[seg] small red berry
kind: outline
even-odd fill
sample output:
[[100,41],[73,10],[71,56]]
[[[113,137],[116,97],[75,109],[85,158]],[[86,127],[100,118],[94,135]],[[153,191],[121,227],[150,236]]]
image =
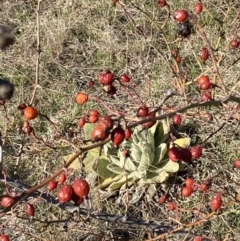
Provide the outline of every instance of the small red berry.
[[176,204],[172,202],[169,202],[168,204],[168,208],[170,211],[174,211],[176,208]]
[[113,73],[109,70],[104,70],[106,71],[102,71],[99,75],[98,79],[100,84],[109,85],[111,85],[113,81],[114,77]]
[[120,125],[118,126],[114,129],[113,130],[111,133],[111,139],[115,148],[118,148],[120,144],[124,141],[125,137],[125,132],[121,126]]
[[104,126],[107,131],[109,131],[113,128],[114,124],[114,121],[110,118],[112,117],[107,116],[103,116],[99,118],[99,123]]
[[72,186],[75,194],[79,196],[79,197],[86,198],[88,196],[90,189],[88,182],[82,179],[78,179],[76,180],[75,180]]
[[193,188],[188,186],[184,187],[183,186],[181,193],[183,197],[188,197],[192,194],[193,190]]
[[96,123],[98,120],[98,116],[90,115],[88,119],[89,123]]
[[132,133],[132,130],[130,129],[126,129],[125,132],[125,140],[127,140],[131,137]]
[[190,163],[192,160],[192,154],[190,150],[186,148],[182,148],[184,149],[181,149],[181,157],[182,161],[187,162],[185,163]]
[[220,209],[222,204],[221,195],[219,194],[215,196],[214,196],[211,201],[211,207],[213,211],[216,211]]
[[166,202],[167,196],[165,195],[163,195],[159,198],[158,203],[161,204],[162,204]]
[[177,126],[181,125],[182,122],[182,118],[180,114],[176,114],[173,118],[173,124]]
[[201,157],[202,155],[202,147],[198,145],[196,146],[194,146],[190,149],[192,156],[193,159],[197,159]]
[[48,184],[47,188],[50,192],[51,191],[57,188],[58,182],[56,181],[50,181]]
[[62,184],[66,181],[66,176],[65,172],[62,172],[59,177],[58,181],[61,185]]
[[0,236],[0,241],[10,241],[9,237],[7,235],[3,234]]
[[80,118],[78,122],[78,126],[81,128],[85,125],[86,121],[85,117],[80,117]]
[[34,216],[35,212],[35,210],[32,204],[26,203],[25,208],[25,210],[28,216]]
[[138,110],[137,111],[137,117],[146,117],[148,115],[149,111],[148,107],[146,106],[140,106]]
[[4,207],[8,207],[9,206],[13,203],[14,199],[10,197],[3,197],[1,201],[1,205]]
[[212,100],[212,96],[211,93],[210,93],[207,91],[206,91],[202,93],[201,100],[202,102],[211,101]]
[[204,75],[203,75],[199,77],[197,81],[199,86],[204,83],[209,83],[210,81],[209,77]]
[[181,62],[182,58],[179,56],[176,57],[176,62],[179,63]]
[[198,2],[194,7],[194,13],[197,15],[201,13],[203,9],[203,4],[200,2]]
[[121,77],[121,81],[124,82],[130,82],[130,77],[126,74],[122,74]]
[[178,162],[182,157],[181,151],[180,149],[176,147],[173,147],[169,149],[168,153],[169,159],[175,162]]
[[187,20],[188,16],[188,12],[185,10],[184,10],[180,9],[182,10],[178,10],[174,13],[173,17],[176,21],[181,22],[183,22]]
[[207,48],[205,47],[203,48],[202,49],[200,53],[200,58],[202,61],[203,62],[207,61],[207,60],[209,57],[209,52]]
[[122,149],[122,155],[125,159],[126,158],[130,156],[130,151],[128,149],[124,149],[123,151]]
[[166,6],[167,4],[166,0],[159,0],[158,3],[159,6],[162,7]]
[[238,160],[235,160],[234,165],[235,168],[240,169],[240,159],[236,159]]
[[58,199],[60,203],[64,203],[69,202],[72,198],[73,193],[73,189],[72,186],[68,185],[64,185],[60,187],[58,191]]
[[202,237],[201,236],[198,236],[194,237],[193,241],[202,241]]
[[193,178],[189,177],[187,179],[186,177],[185,184],[187,187],[192,187],[194,183],[194,182]]
[[99,113],[98,110],[93,109],[93,111],[92,109],[89,113],[90,116],[94,116],[98,117]]
[[202,181],[199,188],[200,188],[201,191],[204,192],[210,189],[212,184],[212,183],[211,179],[207,179],[207,180]]
[[92,142],[102,141],[103,140],[107,138],[109,133],[106,131],[106,127],[101,124],[98,124],[93,130],[91,134],[91,138]]
[[211,88],[212,84],[209,82],[205,82],[207,83],[203,83],[199,85],[199,88],[202,90],[207,90]]
[[238,48],[240,42],[238,40],[234,39],[232,40],[231,40],[230,44],[232,48],[236,49],[237,48]]
[[28,121],[25,121],[22,129],[23,133],[27,134],[31,134],[33,132],[33,128],[30,126]]
[[18,110],[19,110],[23,111],[27,106],[25,103],[20,103],[18,106]]

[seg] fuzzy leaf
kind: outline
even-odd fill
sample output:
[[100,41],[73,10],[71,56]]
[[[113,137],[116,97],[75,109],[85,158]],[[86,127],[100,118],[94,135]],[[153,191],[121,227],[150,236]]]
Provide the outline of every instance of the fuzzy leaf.
[[98,187],[101,189],[105,189],[106,188],[112,183],[116,181],[117,181],[123,177],[123,175],[117,175],[110,178],[106,179],[104,179],[100,180]]
[[[112,183],[108,188],[110,192],[120,189],[122,185],[126,183],[126,176],[123,176],[123,177],[119,179],[119,180]],[[128,176],[128,180],[130,181],[130,179]]]
[[126,159],[122,156],[119,158],[121,159],[120,162],[121,164],[123,161],[124,165],[121,167],[130,173],[136,170],[137,170],[137,166],[135,166],[132,160],[130,159],[132,158],[126,158]]
[[165,181],[169,178],[169,174],[165,171],[161,171],[158,175],[151,177],[153,178],[149,178],[145,181],[145,185],[147,183],[154,183],[158,184],[156,183],[161,183]]
[[155,137],[155,147],[158,147],[161,143],[166,142],[166,141],[169,137],[168,128],[166,122],[167,121],[159,121],[157,127],[156,126]]
[[154,157],[154,155],[150,149],[149,149],[148,145],[144,145],[146,146],[143,146],[142,154],[140,162],[138,167],[138,171],[141,173],[142,173],[148,170],[149,166],[153,161]]
[[122,167],[124,163],[125,162],[121,163],[120,164],[120,159],[116,156],[110,156],[110,163],[112,163],[116,165],[117,166],[121,167],[122,169]]
[[108,166],[107,164],[107,169],[108,169],[115,174],[119,174],[123,175],[125,173],[123,168],[120,167],[115,165],[116,164],[109,164]]
[[105,156],[111,156],[109,155],[117,156],[118,150],[113,146],[112,142],[110,142],[106,143],[103,147]]
[[114,173],[106,167],[110,164],[110,163],[108,159],[103,157],[99,159],[97,169],[96,171],[99,176],[104,179],[110,178],[114,176],[116,174]]
[[159,165],[155,167],[155,171],[153,168],[151,171],[157,173],[161,173],[159,172],[164,171],[170,173],[175,173],[179,171],[179,163],[171,161],[172,160],[167,160],[169,161],[165,161]]
[[155,149],[155,154],[154,159],[152,165],[155,166],[159,164],[162,160],[164,157],[167,151],[167,147],[166,143],[163,143]]
[[135,144],[132,144],[131,151],[131,157],[134,163],[137,163],[137,166],[140,161],[142,152],[139,145]]

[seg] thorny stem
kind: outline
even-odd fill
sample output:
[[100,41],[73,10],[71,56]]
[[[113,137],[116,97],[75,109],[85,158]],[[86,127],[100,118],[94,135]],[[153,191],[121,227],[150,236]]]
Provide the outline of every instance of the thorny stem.
[[226,97],[228,95],[228,91],[227,91],[226,87],[219,70],[218,68],[216,59],[210,44],[209,39],[208,39],[204,30],[200,24],[198,23],[196,23],[196,27],[198,28],[201,35],[203,39],[204,39],[207,46],[209,52],[211,56],[212,61],[214,69],[215,72],[218,78],[221,83],[221,87]]
[[123,83],[122,85],[121,81],[118,80],[119,84],[120,84],[121,88],[125,89],[124,90],[128,95],[137,107],[139,107],[139,105],[134,99],[132,95],[129,91],[128,88],[131,89],[138,98],[142,104],[144,104],[140,97],[135,90],[129,87],[126,87]]
[[[84,152],[100,146],[102,146],[107,143],[110,139],[110,137],[107,138],[107,139],[101,142],[96,143],[89,145],[84,146],[79,148],[79,149],[66,163],[63,167],[63,168],[58,169],[53,175],[47,178],[38,184],[23,193],[17,198],[15,200],[12,205],[4,209],[2,214],[0,214],[0,218],[1,217],[13,207],[17,205],[18,202],[22,201],[28,197],[29,196],[35,191],[48,184],[48,182],[52,180],[60,174],[60,173],[65,170],[63,169],[69,167],[72,162],[80,155]],[[160,120],[174,116],[177,113],[181,113],[186,111],[189,109],[206,106],[211,106],[213,105],[218,106],[222,106],[224,102],[225,103],[230,101],[234,101],[235,102],[240,103],[240,98],[232,96],[228,96],[228,97],[220,101],[211,101],[200,103],[196,103],[189,105],[186,106],[173,112],[154,117],[155,118],[146,118],[134,123],[127,126],[127,128],[131,128],[149,121]]]
[[[80,208],[70,203],[60,204],[56,198],[50,194],[44,193],[41,194],[39,191],[36,190],[30,194],[34,197],[36,198],[40,197],[40,198],[48,203],[50,203],[72,214],[77,213],[84,216],[89,216],[92,218],[109,222],[121,223],[131,225],[137,225],[144,226],[157,231],[164,234],[165,235],[170,232],[175,231],[173,232],[184,235],[189,232],[184,230],[183,231],[183,227],[177,231],[174,226],[167,226],[156,223],[152,221],[148,221],[141,219],[130,217],[115,215],[110,214],[106,213],[101,213],[97,212],[89,213],[89,210],[84,208]],[[14,180],[7,178],[7,181],[9,185],[22,190],[26,192],[27,191],[32,188],[31,187]],[[34,221],[37,221],[41,223],[57,223],[67,221],[65,220],[56,220],[52,221],[50,220],[46,221],[42,221],[34,218]],[[0,174],[0,182],[2,182],[3,178]]]

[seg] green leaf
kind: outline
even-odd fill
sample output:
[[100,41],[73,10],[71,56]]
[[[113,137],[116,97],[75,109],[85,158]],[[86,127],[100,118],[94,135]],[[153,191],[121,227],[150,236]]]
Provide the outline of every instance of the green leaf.
[[97,170],[96,171],[99,176],[104,179],[110,178],[114,176],[116,174],[114,173],[106,167],[110,164],[110,163],[108,159],[104,157],[101,157],[98,162]]
[[119,174],[123,175],[125,173],[123,168],[120,167],[115,165],[116,164],[109,164],[108,166],[107,164],[107,169],[108,169],[112,172],[116,174]]
[[121,167],[122,169],[123,163],[121,165],[120,160],[117,156],[110,156],[110,163],[112,163],[116,165],[117,166]]
[[137,166],[135,166],[132,160],[130,159],[132,158],[126,158],[126,159],[122,156],[121,155],[120,160],[121,158],[120,163],[124,162],[122,163],[124,163],[122,167],[127,171],[130,173],[131,172],[137,170]]
[[149,183],[154,183],[158,184],[156,183],[161,183],[165,181],[169,178],[169,174],[165,171],[160,171],[162,172],[158,173],[159,174],[147,179],[145,182],[146,183],[151,184]]
[[117,156],[118,150],[113,146],[112,142],[110,142],[106,143],[103,147],[105,156],[109,156],[114,155],[112,156]]
[[150,149],[149,148],[147,144],[146,145],[141,148],[143,148],[142,153],[141,159],[138,167],[138,171],[141,173],[142,173],[148,170],[149,166],[153,161],[154,157],[154,155]]
[[189,137],[184,137],[186,138],[181,138],[174,141],[175,144],[180,147],[184,148],[188,148],[190,146],[191,140]]
[[[108,188],[110,192],[112,192],[121,188],[122,185],[126,183],[126,176],[123,176],[123,177],[119,179],[119,180],[112,183]],[[128,180],[130,181],[129,177]]]
[[107,188],[110,184],[116,181],[117,181],[123,177],[123,175],[117,175],[115,176],[114,176],[110,178],[100,180],[98,187],[98,188],[103,189]]
[[159,121],[157,127],[156,126],[155,137],[155,147],[158,147],[161,143],[166,142],[169,137],[168,128],[166,122],[167,121]]
[[132,144],[131,151],[131,157],[133,161],[134,162],[138,165],[140,161],[142,152],[139,145],[135,144]]
[[164,157],[167,151],[167,147],[166,143],[163,143],[155,149],[155,154],[154,159],[152,165],[155,166],[159,164],[162,160]]
[[156,166],[156,171],[154,172],[158,172],[158,173],[162,171],[165,171],[169,173],[174,173],[178,172],[179,168],[179,163],[171,161],[172,160],[168,160],[168,161],[165,162],[165,161],[158,166]]

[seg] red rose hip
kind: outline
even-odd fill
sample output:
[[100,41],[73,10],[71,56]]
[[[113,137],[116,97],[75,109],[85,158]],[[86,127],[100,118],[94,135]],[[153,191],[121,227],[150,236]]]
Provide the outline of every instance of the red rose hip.
[[175,162],[177,162],[182,158],[181,151],[180,149],[176,147],[173,147],[169,149],[168,153],[169,159]]
[[187,20],[188,16],[188,12],[186,10],[180,9],[182,10],[178,10],[174,13],[173,17],[176,21],[181,22],[183,22]]
[[75,180],[72,186],[75,194],[79,196],[79,197],[86,198],[88,196],[90,189],[88,182],[83,179],[78,179],[76,180]]
[[73,189],[72,186],[68,185],[64,185],[60,187],[58,191],[58,199],[60,203],[64,203],[69,202],[72,198],[73,193]]

